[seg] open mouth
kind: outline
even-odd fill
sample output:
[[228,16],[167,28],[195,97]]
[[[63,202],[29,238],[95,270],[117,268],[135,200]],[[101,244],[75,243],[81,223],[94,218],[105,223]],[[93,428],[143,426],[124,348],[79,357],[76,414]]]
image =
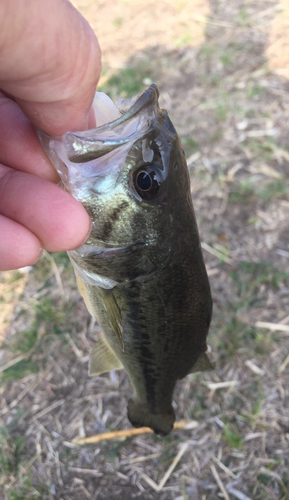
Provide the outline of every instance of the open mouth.
[[149,131],[152,123],[157,117],[158,112],[157,107],[159,92],[157,86],[153,84],[147,90],[128,99],[117,99],[116,104],[104,93],[96,93],[93,104],[97,126],[97,128],[87,131],[72,133],[67,133],[63,138],[66,148],[67,156],[70,161],[74,163],[83,163],[100,157],[127,143],[135,140]]
[[100,127],[120,118],[122,114],[118,108],[112,100],[105,93],[101,92],[96,92],[93,103],[93,108],[95,116],[97,127]]
[[[129,99],[117,100],[115,105],[111,99],[104,93],[96,93],[93,105],[97,124],[97,128],[90,130],[78,132],[68,132],[61,137],[51,137],[38,130],[38,135],[45,151],[54,165],[67,188],[77,199],[82,199],[86,189],[86,180],[93,177],[98,179],[101,184],[101,191],[108,191],[117,181],[119,174],[122,170],[126,156],[133,144],[151,129],[158,116],[159,111],[158,104],[159,90],[154,84],[145,91]],[[106,175],[110,179],[105,179]]]

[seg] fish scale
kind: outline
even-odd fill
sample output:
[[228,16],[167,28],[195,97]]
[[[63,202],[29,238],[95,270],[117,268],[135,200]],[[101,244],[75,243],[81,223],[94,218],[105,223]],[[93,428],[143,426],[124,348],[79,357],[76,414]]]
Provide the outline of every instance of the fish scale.
[[[181,143],[166,111],[160,109],[158,103],[159,91],[155,84],[129,100],[121,100],[113,114],[113,120],[95,129],[83,132],[68,133],[58,139],[37,131],[43,146],[62,179],[66,189],[83,204],[92,220],[92,231],[85,245],[69,253],[77,277],[78,287],[90,313],[96,318],[103,332],[90,353],[90,374],[95,375],[115,369],[125,369],[131,381],[134,391],[128,403],[128,418],[134,426],[149,426],[157,433],[164,435],[169,433],[173,426],[175,414],[172,404],[173,392],[177,381],[189,373],[214,368],[208,356],[206,340],[212,315],[212,303],[209,283],[202,255],[190,190],[190,180]],[[109,99],[96,94],[96,109],[99,99]]]

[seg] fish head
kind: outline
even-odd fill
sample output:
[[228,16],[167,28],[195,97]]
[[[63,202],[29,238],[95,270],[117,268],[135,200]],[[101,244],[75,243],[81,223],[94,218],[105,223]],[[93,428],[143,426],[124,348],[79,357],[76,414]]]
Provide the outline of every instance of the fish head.
[[[155,264],[164,263],[168,260],[171,248],[171,239],[180,205],[190,201],[189,178],[182,148],[174,127],[166,111],[159,108],[158,102],[159,92],[156,85],[151,85],[147,90],[127,100],[118,100],[113,120],[92,130],[80,132],[69,132],[61,137],[50,137],[39,131],[38,135],[46,152],[57,170],[64,186],[86,209],[92,220],[92,231],[86,243],[77,254],[91,254],[93,248],[117,249],[122,248],[138,249],[150,254],[149,261],[155,260]],[[150,272],[152,266],[146,263],[144,267]]]

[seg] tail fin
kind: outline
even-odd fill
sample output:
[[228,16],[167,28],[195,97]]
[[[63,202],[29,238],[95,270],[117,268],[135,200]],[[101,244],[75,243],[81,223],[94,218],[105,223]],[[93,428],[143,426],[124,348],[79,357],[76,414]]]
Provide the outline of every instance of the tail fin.
[[172,430],[175,419],[175,413],[172,406],[167,413],[151,413],[147,406],[131,397],[128,404],[128,418],[134,427],[149,427],[157,434],[164,436],[170,433],[171,429]]

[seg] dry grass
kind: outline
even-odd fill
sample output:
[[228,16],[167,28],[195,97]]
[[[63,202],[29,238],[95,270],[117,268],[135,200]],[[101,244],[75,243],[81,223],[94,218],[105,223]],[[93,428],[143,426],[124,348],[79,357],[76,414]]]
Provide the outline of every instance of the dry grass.
[[[131,390],[127,376],[123,371],[89,379],[87,375],[88,352],[98,332],[77,292],[71,267],[64,254],[45,256],[26,276],[19,272],[4,273],[1,285],[1,305],[7,308],[6,339],[0,352],[1,366],[21,355],[23,360],[3,372],[0,405],[0,498],[5,500],[26,499],[98,500],[115,498],[157,500],[215,500],[219,498],[234,500],[289,500],[289,278],[288,269],[289,249],[288,132],[289,110],[288,82],[277,68],[284,68],[286,53],[279,48],[288,44],[288,32],[283,27],[288,11],[287,2],[242,0],[212,1],[205,14],[209,23],[201,23],[204,38],[195,46],[183,40],[179,47],[170,36],[175,22],[177,37],[182,30],[181,18],[194,31],[193,16],[199,13],[199,2],[186,19],[190,3],[157,2],[156,13],[162,21],[162,31],[157,23],[151,28],[152,6],[139,2],[95,3],[78,3],[95,27],[112,10],[107,27],[104,89],[112,95],[127,95],[140,90],[153,80],[160,85],[163,106],[167,108],[183,140],[191,172],[192,192],[214,299],[214,317],[209,339],[217,365],[215,372],[191,375],[179,383],[174,402],[178,419],[194,420],[194,428],[174,431],[169,437],[162,439],[150,434],[94,444],[75,445],[73,439],[130,427],[126,417],[126,406]],[[122,6],[122,20],[113,32],[113,24]],[[131,43],[131,37],[136,29],[138,43]],[[125,56],[132,56],[124,65]]]

